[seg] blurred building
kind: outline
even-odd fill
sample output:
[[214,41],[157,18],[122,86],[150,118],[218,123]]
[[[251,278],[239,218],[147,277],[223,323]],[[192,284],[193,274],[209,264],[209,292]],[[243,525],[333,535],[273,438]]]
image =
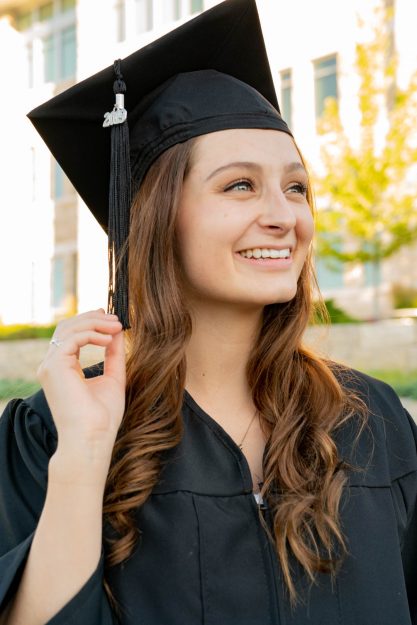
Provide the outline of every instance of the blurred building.
[[[385,5],[394,9],[391,25],[391,40],[398,58],[398,86],[405,89],[412,75],[417,69],[417,48],[413,26],[417,19],[417,4],[408,0],[299,0],[272,2],[258,2],[268,51],[270,55],[283,115],[293,131],[296,139],[311,168],[316,171],[320,170],[319,159],[320,140],[317,133],[317,123],[323,111],[326,98],[335,98],[338,102],[342,123],[353,144],[359,139],[358,78],[355,68],[355,49],[358,41],[372,36],[371,30],[375,25],[375,9]],[[401,285],[407,288],[417,288],[417,244],[403,248],[384,262],[376,276],[371,263],[331,264],[323,258],[316,258],[317,273],[322,292],[326,298],[333,298],[343,308],[356,317],[371,318],[375,315],[375,287],[378,291],[380,315],[389,315],[392,311],[392,285]],[[408,181],[416,196],[415,208],[417,213],[417,162]],[[377,128],[376,146],[386,130],[383,123]],[[417,147],[417,126],[413,141]],[[318,207],[331,208],[322,204],[318,198]]]
[[[0,319],[3,323],[22,322],[48,322],[72,313],[106,305],[107,281],[107,259],[106,238],[25,116],[29,110],[73,84],[132,52],[205,9],[219,2],[214,0],[26,0],[0,0],[0,64],[3,86],[0,104],[0,263],[1,271]],[[343,120],[354,132],[356,117],[353,66],[358,15],[377,0],[366,3],[360,0],[258,0],[265,38],[283,114],[292,129],[308,161],[313,164],[318,160],[316,121],[328,96],[339,98]],[[347,308],[366,317],[370,312],[370,276],[367,266],[329,268],[320,260],[317,265],[320,283],[325,295],[334,297]],[[417,67],[413,28],[417,16],[410,0],[397,0],[396,37],[402,75],[405,81]],[[380,279],[380,291],[388,293],[390,284],[405,278],[417,286],[417,252],[415,248],[403,250],[384,264]]]

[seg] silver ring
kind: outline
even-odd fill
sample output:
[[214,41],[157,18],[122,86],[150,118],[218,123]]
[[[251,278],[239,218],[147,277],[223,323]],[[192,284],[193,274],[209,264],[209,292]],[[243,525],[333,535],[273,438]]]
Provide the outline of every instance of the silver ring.
[[56,346],[56,347],[60,347],[63,343],[64,342],[54,338],[52,338],[50,342],[50,344]]

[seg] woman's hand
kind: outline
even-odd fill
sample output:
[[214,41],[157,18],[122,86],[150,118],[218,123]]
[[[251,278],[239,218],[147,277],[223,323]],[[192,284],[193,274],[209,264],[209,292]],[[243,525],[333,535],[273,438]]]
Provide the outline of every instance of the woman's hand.
[[[121,324],[115,315],[107,315],[102,308],[60,322],[55,330],[54,339],[38,371],[38,378],[44,390],[58,433],[58,447],[52,463],[56,468],[54,475],[64,480],[73,480],[85,475],[86,462],[89,468],[88,474],[91,479],[105,480],[115,439],[124,412],[125,400],[125,362],[124,339]],[[79,362],[80,347],[91,344],[105,347],[104,370],[103,375],[86,380]]]

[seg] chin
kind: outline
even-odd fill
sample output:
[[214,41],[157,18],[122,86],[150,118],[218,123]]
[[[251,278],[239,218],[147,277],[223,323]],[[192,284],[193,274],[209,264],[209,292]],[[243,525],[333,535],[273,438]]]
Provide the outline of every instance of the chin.
[[293,287],[289,287],[285,289],[281,289],[277,292],[273,293],[269,296],[262,298],[264,301],[264,305],[275,304],[279,304],[286,303],[292,300],[296,295],[297,291],[297,287],[296,283]]
[[294,299],[296,295],[298,289],[294,289],[294,290],[285,294],[281,294],[277,297],[273,303],[286,303]]
[[242,300],[241,304],[250,306],[259,307],[264,307],[268,305],[277,304],[281,304],[286,303],[292,300],[296,295],[297,289],[295,289],[286,291],[285,293],[274,294],[268,295],[264,294],[258,297],[254,296],[253,299],[248,299]]

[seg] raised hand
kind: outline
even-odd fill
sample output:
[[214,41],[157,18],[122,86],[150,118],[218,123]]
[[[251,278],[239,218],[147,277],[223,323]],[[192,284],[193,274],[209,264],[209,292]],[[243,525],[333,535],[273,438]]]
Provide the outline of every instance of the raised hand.
[[[38,378],[44,390],[58,433],[58,447],[55,455],[60,459],[59,467],[67,473],[68,480],[78,477],[77,466],[85,468],[83,463],[90,462],[100,475],[100,479],[105,479],[115,439],[123,415],[125,403],[125,362],[124,339],[121,324],[115,315],[106,315],[103,309],[88,312],[60,322],[55,330],[54,337],[44,360],[38,369]],[[80,347],[91,344],[105,347],[104,374],[87,380],[84,375],[79,362]]]

